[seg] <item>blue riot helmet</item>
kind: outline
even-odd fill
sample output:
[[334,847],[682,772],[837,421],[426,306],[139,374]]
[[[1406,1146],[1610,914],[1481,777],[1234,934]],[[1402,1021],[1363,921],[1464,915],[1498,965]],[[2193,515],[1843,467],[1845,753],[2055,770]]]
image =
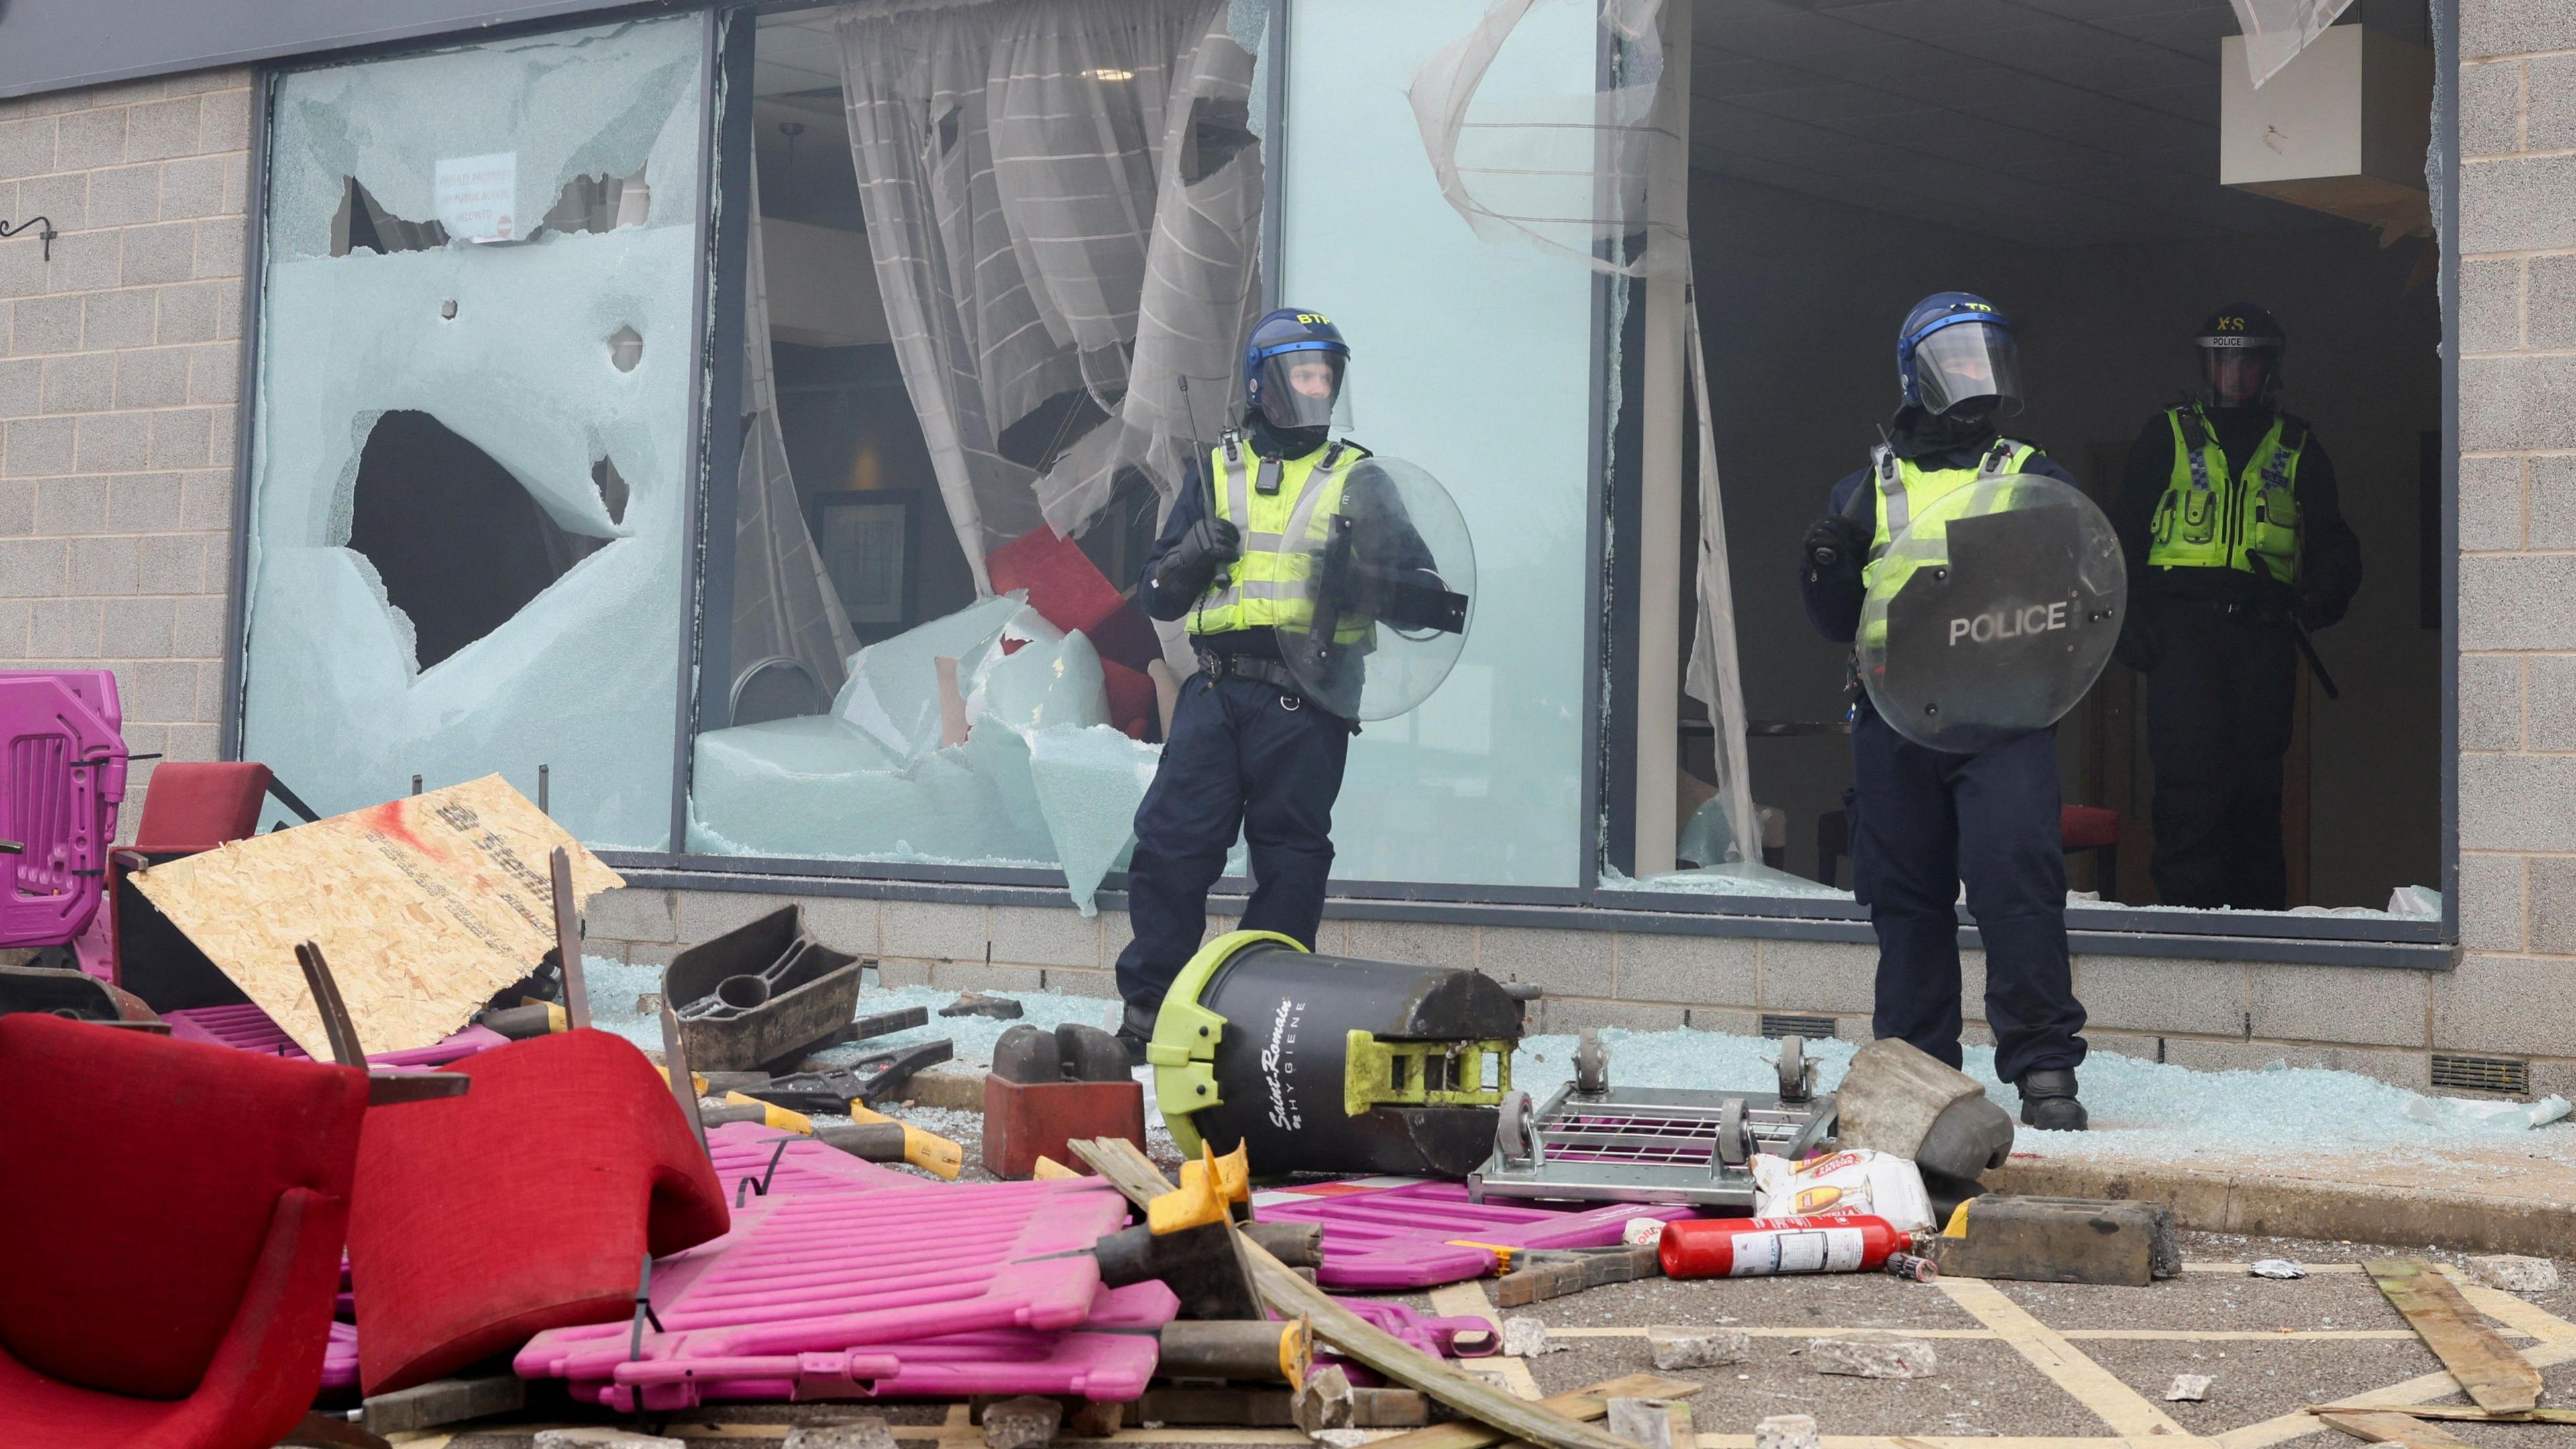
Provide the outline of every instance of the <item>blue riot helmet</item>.
[[1897,354],[1903,400],[1933,413],[1972,419],[1992,412],[2004,402],[2019,403],[2022,398],[2012,324],[1990,303],[1972,294],[1945,291],[1926,298],[1910,311],[1900,331]]
[[1284,307],[1266,314],[1254,327],[1245,350],[1246,407],[1282,432],[1325,428],[1336,421],[1336,406],[1343,400],[1350,349],[1336,326],[1322,313]]

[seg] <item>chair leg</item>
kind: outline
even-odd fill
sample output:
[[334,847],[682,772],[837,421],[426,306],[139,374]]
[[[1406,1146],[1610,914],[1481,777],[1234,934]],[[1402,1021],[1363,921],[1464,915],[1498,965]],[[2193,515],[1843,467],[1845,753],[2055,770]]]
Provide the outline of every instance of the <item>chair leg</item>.
[[350,1449],[392,1449],[389,1441],[350,1421],[316,1412],[308,1412],[279,1443],[283,1446],[346,1446]]
[[2118,855],[2116,843],[2099,847],[2095,855],[2096,869],[2095,890],[2103,901],[2118,900],[2119,884]]

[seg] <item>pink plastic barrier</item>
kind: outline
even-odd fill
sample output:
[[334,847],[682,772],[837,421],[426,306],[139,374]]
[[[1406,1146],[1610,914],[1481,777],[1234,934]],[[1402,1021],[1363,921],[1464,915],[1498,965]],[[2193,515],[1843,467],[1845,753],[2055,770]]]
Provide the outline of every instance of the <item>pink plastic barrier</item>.
[[[1401,1341],[1436,1357],[1479,1357],[1495,1355],[1500,1351],[1500,1331],[1491,1320],[1479,1315],[1437,1316],[1423,1315],[1403,1303],[1389,1300],[1336,1297],[1335,1301],[1360,1318]],[[1463,1336],[1471,1340],[1462,1348],[1457,1341]]]
[[0,799],[0,838],[18,841],[22,852],[0,856],[0,948],[69,945],[98,912],[128,766],[114,676],[106,671],[0,672],[0,769],[5,771],[5,799]]
[[356,1389],[360,1382],[357,1330],[352,1322],[335,1321],[329,1325],[329,1335],[325,1350],[321,1388],[326,1389]]
[[1318,1276],[1323,1287],[1395,1292],[1467,1280],[1493,1273],[1497,1255],[1470,1242],[1529,1248],[1602,1246],[1619,1242],[1625,1221],[1638,1216],[1669,1220],[1695,1214],[1689,1205],[1609,1204],[1574,1212],[1523,1201],[1469,1202],[1461,1184],[1399,1177],[1377,1177],[1260,1192],[1253,1199],[1260,1218],[1323,1223],[1324,1260]]
[[[173,1037],[300,1059],[309,1056],[255,1003],[229,1006],[182,1009],[163,1014]],[[441,1065],[508,1042],[506,1038],[482,1026],[469,1026],[430,1046],[368,1055],[371,1064],[384,1067],[424,1067]]]

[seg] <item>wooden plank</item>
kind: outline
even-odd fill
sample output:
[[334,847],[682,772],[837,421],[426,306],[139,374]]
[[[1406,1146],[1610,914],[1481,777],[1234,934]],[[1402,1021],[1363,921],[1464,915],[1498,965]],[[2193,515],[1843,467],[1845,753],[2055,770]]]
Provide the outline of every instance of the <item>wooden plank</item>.
[[[1253,1271],[1255,1286],[1266,1304],[1286,1317],[1307,1316],[1318,1338],[1404,1386],[1422,1391],[1459,1412],[1501,1431],[1489,1443],[1523,1438],[1548,1449],[1634,1449],[1603,1430],[1514,1397],[1486,1381],[1418,1351],[1363,1320],[1283,1264],[1249,1237],[1236,1236]],[[1099,1138],[1067,1144],[1089,1165],[1141,1207],[1172,1188],[1133,1142],[1114,1138]]]
[[2399,1445],[2403,1449],[2473,1449],[2477,1447],[2435,1426],[2396,1412],[2373,1411],[2369,1412],[2324,1414],[2317,1416],[2325,1423],[2353,1437],[2367,1441]]
[[[2317,1420],[2306,1407],[2214,1436],[2219,1449],[2267,1449],[2316,1432]],[[2422,1401],[2457,1393],[2457,1381],[2446,1371],[2438,1371],[2353,1396],[2352,1403],[2374,1407],[2412,1407]],[[2527,1361],[2543,1369],[2576,1360],[2576,1340],[2537,1343],[2522,1353]]]
[[2499,1414],[2471,1406],[2449,1405],[2417,1405],[2327,1404],[2312,1407],[2310,1412],[2321,1415],[2333,1413],[2394,1413],[2416,1418],[2459,1422],[2576,1424],[2576,1409],[2537,1408],[2524,1414]]
[[[1539,1400],[1534,1407],[1572,1419],[1593,1422],[1606,1418],[1608,1401],[1613,1398],[1680,1398],[1696,1393],[1702,1387],[1698,1383],[1641,1373],[1606,1381]],[[1486,1425],[1463,1421],[1452,1421],[1380,1440],[1372,1449],[1486,1449],[1507,1442],[1507,1436]]]
[[2527,1412],[2536,1406],[2543,1385],[2538,1371],[2481,1320],[2453,1284],[2419,1259],[2370,1259],[2363,1266],[2383,1293],[2410,1323],[2474,1402],[2484,1409],[2506,1413]]

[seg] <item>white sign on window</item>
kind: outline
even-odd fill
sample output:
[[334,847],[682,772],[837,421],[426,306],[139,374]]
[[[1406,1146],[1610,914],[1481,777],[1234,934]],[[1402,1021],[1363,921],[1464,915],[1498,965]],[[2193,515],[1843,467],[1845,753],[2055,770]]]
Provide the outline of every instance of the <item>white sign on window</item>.
[[438,159],[434,174],[434,212],[451,237],[475,241],[506,241],[513,238],[516,177],[516,153]]

